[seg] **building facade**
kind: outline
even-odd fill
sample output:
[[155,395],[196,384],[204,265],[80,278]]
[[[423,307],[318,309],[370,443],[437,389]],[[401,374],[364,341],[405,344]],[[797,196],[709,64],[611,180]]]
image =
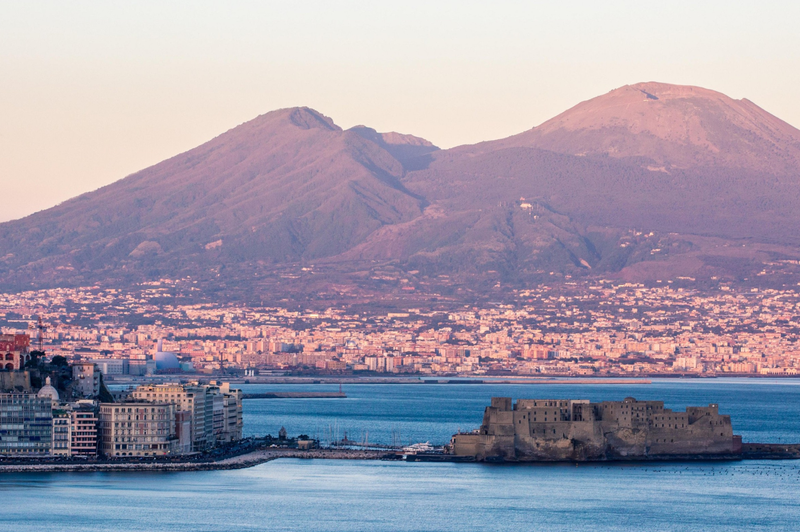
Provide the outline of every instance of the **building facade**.
[[58,408],[52,410],[52,439],[51,454],[55,456],[67,457],[71,455],[71,423],[70,412],[66,409]]
[[511,398],[492,398],[491,405],[486,408],[481,428],[472,433],[454,435],[451,444],[456,455],[473,456],[479,460],[535,461],[628,459],[654,457],[734,456],[741,451],[741,436],[734,435],[729,416],[719,414],[718,405],[712,404],[706,407],[687,407],[686,412],[676,412],[665,408],[662,401],[638,401],[631,397],[619,402],[592,403],[587,400],[518,400],[514,405]]
[[[216,385],[204,385],[198,384],[184,385],[168,384],[139,386],[131,394],[131,398],[137,401],[160,402],[167,402],[175,405],[177,412],[187,413],[190,422],[191,444],[191,451],[202,451],[210,449],[221,443],[225,443],[241,439],[242,435],[242,417],[241,394],[240,390],[231,390],[227,383]],[[182,420],[180,429],[184,434],[186,430]],[[181,415],[180,419],[185,420],[187,415]]]
[[95,359],[88,361],[94,364],[103,376],[126,375],[130,373],[130,365],[128,359],[113,359],[110,358],[106,359]]
[[90,457],[97,456],[98,452],[98,418],[94,405],[82,405],[79,403],[73,407],[73,409],[70,414],[70,452],[72,456],[86,456]]
[[242,439],[243,431],[242,408],[242,394],[241,390],[235,389],[231,389],[229,383],[223,383],[219,385],[218,391],[223,400],[222,404],[224,411],[223,426],[221,431],[215,435],[217,443],[227,443]]
[[100,389],[100,377],[101,373],[94,363],[89,362],[87,363],[77,363],[72,365],[73,377],[73,390],[77,392],[80,396],[93,398],[98,396]]
[[11,371],[18,371],[23,369],[25,365],[30,359],[29,346],[30,348],[30,337],[25,334],[0,334],[0,370]]
[[94,405],[90,402],[80,402],[53,407],[53,424],[51,454],[55,456],[82,456],[93,457],[98,455],[98,418]]
[[122,402],[124,403],[101,403],[99,410],[100,451],[107,457],[135,456],[157,456],[175,453],[177,446],[177,439],[175,431],[175,406],[169,403]]
[[52,443],[53,415],[51,399],[30,394],[5,393],[0,395],[0,456],[42,456],[50,454]]
[[[206,386],[186,386],[174,383],[157,385],[146,385],[137,387],[131,394],[132,399],[138,401],[170,403],[175,406],[176,412],[186,412],[190,413],[191,429],[191,451],[203,451],[213,445],[213,403],[206,404]],[[212,441],[211,446],[208,441]]]

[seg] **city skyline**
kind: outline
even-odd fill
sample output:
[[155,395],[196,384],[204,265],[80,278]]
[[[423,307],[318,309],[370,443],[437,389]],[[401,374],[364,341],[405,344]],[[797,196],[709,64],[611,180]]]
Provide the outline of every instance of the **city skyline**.
[[484,377],[561,377],[753,376],[792,377],[800,374],[800,301],[794,288],[733,288],[723,281],[713,288],[695,286],[691,280],[650,286],[605,280],[519,290],[505,296],[505,302],[476,306],[441,300],[434,309],[408,308],[356,310],[340,304],[297,309],[186,301],[186,281],[161,280],[127,292],[97,288],[61,289],[2,296],[0,303],[1,332],[15,335],[35,326],[34,316],[42,317],[47,325],[44,347],[50,356],[61,356],[73,363],[94,364],[110,381],[135,382],[158,369],[165,378],[233,378],[327,376],[337,379],[379,374],[408,378],[431,376]]

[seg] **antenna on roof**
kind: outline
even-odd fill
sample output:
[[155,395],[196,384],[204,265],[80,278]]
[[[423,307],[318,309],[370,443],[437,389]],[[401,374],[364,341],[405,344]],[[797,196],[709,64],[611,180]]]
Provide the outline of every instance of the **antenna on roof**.
[[43,353],[43,346],[44,334],[48,327],[44,324],[40,315],[38,318],[38,323],[36,327],[38,330],[38,350]]

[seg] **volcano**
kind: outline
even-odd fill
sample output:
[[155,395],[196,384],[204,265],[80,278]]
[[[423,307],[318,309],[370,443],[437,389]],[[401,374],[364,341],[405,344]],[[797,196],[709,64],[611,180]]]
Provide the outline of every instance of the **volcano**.
[[387,265],[424,276],[495,276],[505,281],[522,283],[557,272],[570,275],[619,274],[635,271],[661,275],[747,275],[768,260],[797,259],[800,239],[794,228],[800,223],[800,132],[747,100],[736,100],[707,89],[654,83],[626,86],[579,104],[543,124],[509,138],[443,150],[419,137],[358,126],[345,131],[320,112],[305,107],[270,112],[235,128],[194,149],[50,209],[0,225],[0,281],[5,289],[45,286],[133,282],[162,277],[222,275],[238,270],[237,281],[282,268],[326,265],[345,273]]

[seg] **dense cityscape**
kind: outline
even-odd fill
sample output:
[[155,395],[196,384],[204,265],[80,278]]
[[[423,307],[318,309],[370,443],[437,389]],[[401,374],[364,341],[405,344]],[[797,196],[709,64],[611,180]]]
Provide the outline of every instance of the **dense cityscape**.
[[[34,458],[50,456],[62,459],[131,458],[198,455],[242,439],[242,394],[227,383],[171,383],[147,385],[112,392],[107,388],[97,365],[90,363],[67,364],[57,355],[49,363],[36,359],[39,352],[26,349],[29,339],[26,335],[2,335],[0,341],[15,340],[15,346],[3,345],[6,368],[0,375],[0,457]],[[47,375],[42,383],[41,375]]]
[[0,296],[0,316],[7,334],[28,332],[37,338],[37,318],[43,319],[43,350],[50,356],[61,356],[71,363],[94,363],[107,378],[158,373],[215,376],[404,374],[409,375],[560,375],[603,376],[630,375],[796,375],[800,366],[800,299],[794,290],[735,288],[720,283],[718,289],[699,291],[666,283],[652,286],[606,281],[571,283],[516,292],[512,300],[479,308],[454,304],[433,310],[414,308],[384,312],[331,308],[323,310],[296,310],[274,307],[180,303],[175,281],[164,280],[144,285],[137,292],[95,288],[49,290]]

